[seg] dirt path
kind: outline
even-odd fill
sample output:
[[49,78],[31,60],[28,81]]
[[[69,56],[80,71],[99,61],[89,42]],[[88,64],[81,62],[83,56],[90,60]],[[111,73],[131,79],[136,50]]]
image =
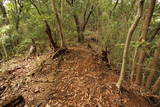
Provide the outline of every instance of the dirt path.
[[[77,46],[71,48],[63,55],[55,59],[47,59],[48,54],[26,61],[21,62],[23,66],[18,69],[9,72],[1,75],[0,82],[0,105],[4,105],[12,101],[9,101],[15,99],[20,103],[16,103],[20,106],[31,107],[117,107],[121,106],[130,107],[150,107],[149,103],[142,97],[136,95],[129,90],[126,86],[120,95],[119,92],[116,88],[114,84],[117,80],[118,76],[114,71],[108,69],[94,51],[92,51],[85,46]],[[25,99],[19,101],[16,96],[21,96]],[[45,63],[41,63],[47,60]]]

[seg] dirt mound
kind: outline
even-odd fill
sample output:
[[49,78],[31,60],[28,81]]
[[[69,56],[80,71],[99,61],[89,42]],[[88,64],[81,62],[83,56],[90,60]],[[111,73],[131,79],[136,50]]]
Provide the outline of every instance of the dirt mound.
[[[137,95],[133,93],[127,86],[127,83],[125,87],[119,92],[115,86],[116,81],[117,83],[118,76],[115,71],[107,69],[104,62],[103,64],[101,60],[93,51],[88,49],[84,46],[73,47],[69,49],[64,55],[62,55],[57,58],[53,59],[48,58],[48,55],[45,55],[39,58],[30,60],[31,63],[27,64],[15,71],[1,75],[0,84],[0,105],[6,105],[9,103],[3,103],[12,97],[17,96],[23,96],[24,99],[22,103],[17,103],[17,105],[22,106],[25,101],[25,107],[84,107],[117,107],[121,106],[134,107],[149,107],[151,106],[145,98]],[[32,63],[38,62],[37,67]]]

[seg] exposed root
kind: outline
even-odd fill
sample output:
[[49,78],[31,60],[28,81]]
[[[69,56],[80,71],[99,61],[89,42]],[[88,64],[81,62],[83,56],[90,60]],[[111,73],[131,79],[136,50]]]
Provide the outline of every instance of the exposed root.
[[150,104],[151,105],[154,107],[159,107],[160,105],[160,99],[155,96],[147,96],[146,99]]
[[67,48],[62,48],[58,49],[53,55],[52,57],[54,60],[57,56],[58,57],[66,52]]
[[1,105],[4,107],[18,107],[16,106],[20,107],[24,107],[25,103],[25,101],[23,97],[24,96],[19,95],[21,96],[15,96],[7,99],[3,102],[1,103],[3,104],[0,104]]

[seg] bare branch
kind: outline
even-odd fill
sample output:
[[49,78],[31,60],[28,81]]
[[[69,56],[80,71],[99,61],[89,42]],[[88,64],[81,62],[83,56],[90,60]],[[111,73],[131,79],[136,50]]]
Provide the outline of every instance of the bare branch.
[[35,7],[37,11],[40,16],[42,15],[39,9],[33,0],[30,0],[31,4]]

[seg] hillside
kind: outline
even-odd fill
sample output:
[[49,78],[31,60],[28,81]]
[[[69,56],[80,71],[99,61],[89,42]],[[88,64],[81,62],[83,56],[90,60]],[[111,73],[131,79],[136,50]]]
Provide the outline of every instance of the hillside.
[[142,96],[134,91],[129,87],[129,83],[125,82],[123,86],[123,89],[119,91],[115,86],[116,81],[117,83],[118,76],[117,71],[109,69],[96,52],[90,49],[84,45],[80,45],[82,46],[77,46],[69,48],[65,53],[54,59],[50,57],[54,54],[52,52],[28,59],[23,60],[23,58],[20,58],[13,61],[7,62],[11,65],[15,65],[9,71],[1,74],[0,77],[0,105],[3,105],[3,107],[25,107],[42,107],[152,107],[152,104],[157,102],[149,100],[149,98]]

